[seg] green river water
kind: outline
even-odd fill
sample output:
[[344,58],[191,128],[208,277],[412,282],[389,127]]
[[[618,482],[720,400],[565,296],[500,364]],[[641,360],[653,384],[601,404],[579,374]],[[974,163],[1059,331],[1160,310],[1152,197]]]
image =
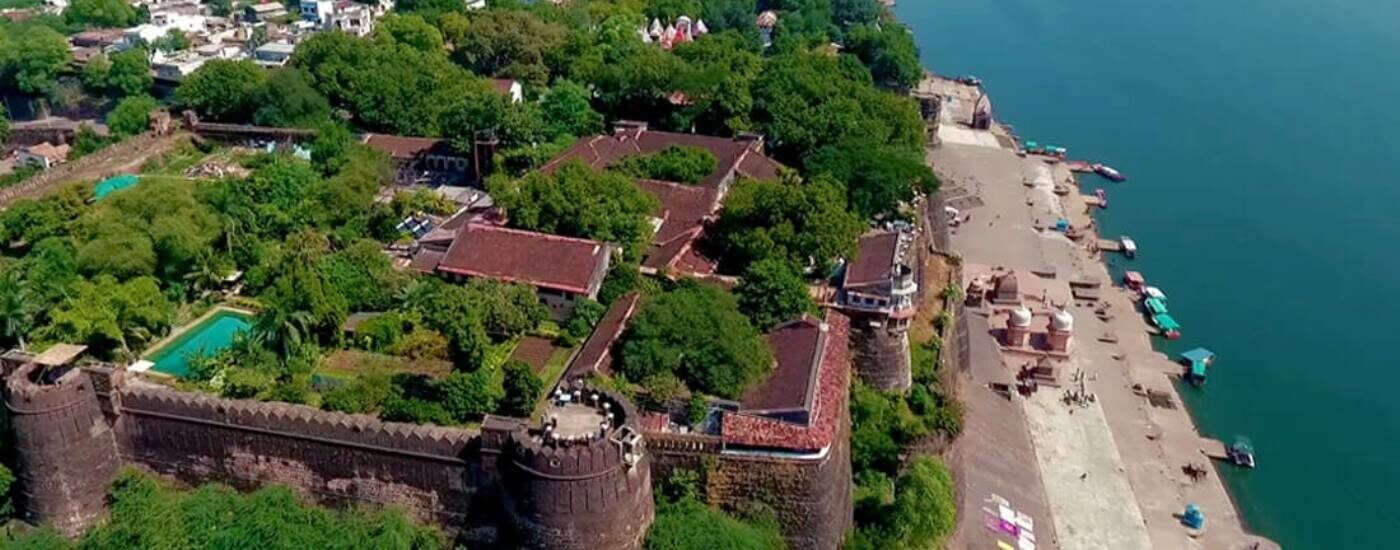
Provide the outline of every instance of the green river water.
[[1172,354],[1201,345],[1220,354],[1206,388],[1184,392],[1202,432],[1229,441],[1248,435],[1259,457],[1256,471],[1225,471],[1232,494],[1252,528],[1291,549],[1398,548],[1400,535],[1400,361],[1400,274],[1400,177],[1400,1],[1214,0],[1127,2],[1112,0],[899,0],[896,13],[915,29],[926,65],[942,74],[979,76],[995,101],[996,114],[1025,138],[1068,147],[1071,157],[1110,163],[1131,178],[1125,183],[1091,182],[1108,190],[1111,206],[1099,219],[1105,236],[1129,234],[1142,250],[1131,265],[1168,294],[1172,314],[1183,326],[1183,340],[1162,348]]

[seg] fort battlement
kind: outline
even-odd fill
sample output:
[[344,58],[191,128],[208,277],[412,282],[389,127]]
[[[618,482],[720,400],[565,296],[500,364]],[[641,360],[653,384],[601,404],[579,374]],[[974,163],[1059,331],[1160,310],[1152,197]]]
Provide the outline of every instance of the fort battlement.
[[649,457],[635,422],[637,415],[629,402],[607,391],[582,388],[556,393],[537,427],[518,423],[506,439],[500,468],[507,508],[513,519],[515,543],[532,548],[639,548],[654,515]]
[[185,422],[201,423],[239,431],[275,434],[291,438],[304,438],[329,444],[392,454],[407,454],[461,464],[467,448],[477,435],[476,431],[435,426],[385,422],[369,416],[330,412],[294,404],[223,399],[201,394],[182,392],[158,386],[132,385],[120,392],[122,415],[175,419]]
[[22,510],[27,520],[37,523],[51,523],[63,534],[76,535],[104,514],[106,493],[118,465],[114,436],[100,409],[90,380],[81,370],[68,367],[50,368],[34,363],[27,363],[14,370],[6,379],[7,392],[5,398],[14,434]]

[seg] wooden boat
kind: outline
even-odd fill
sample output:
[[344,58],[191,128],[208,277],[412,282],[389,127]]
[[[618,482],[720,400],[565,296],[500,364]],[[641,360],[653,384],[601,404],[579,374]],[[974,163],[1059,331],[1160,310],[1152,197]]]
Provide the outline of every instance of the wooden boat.
[[1121,251],[1127,258],[1135,258],[1137,251],[1137,246],[1134,240],[1125,236],[1120,238]]

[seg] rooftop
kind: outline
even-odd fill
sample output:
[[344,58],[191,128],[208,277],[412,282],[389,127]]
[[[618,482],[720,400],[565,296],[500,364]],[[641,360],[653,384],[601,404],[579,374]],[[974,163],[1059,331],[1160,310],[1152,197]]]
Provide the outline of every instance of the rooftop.
[[393,159],[400,160],[413,159],[424,153],[452,154],[446,141],[438,138],[414,137],[371,133],[366,135],[362,140],[363,144],[375,149],[388,153]]
[[460,229],[445,253],[428,250],[421,251],[413,260],[414,267],[422,271],[434,270],[474,277],[481,277],[582,294],[593,294],[601,284],[610,251],[607,245],[594,241],[506,228],[487,224],[465,223]]
[[658,269],[675,266],[686,254],[695,240],[700,236],[706,218],[715,212],[720,204],[720,193],[716,188],[689,185],[648,179],[640,179],[635,181],[640,188],[657,198],[661,205],[661,211],[656,215],[661,221],[642,266]]
[[[771,417],[746,406],[739,412],[726,414],[722,420],[721,437],[726,445],[767,448],[801,452],[818,452],[828,447],[833,441],[845,409],[849,382],[850,360],[847,344],[849,321],[844,315],[829,310],[825,323],[828,327],[824,338],[820,338],[820,359],[813,363],[806,388],[807,422],[794,422]],[[786,350],[774,350],[780,365],[765,384],[780,376],[789,376],[780,372],[785,361],[794,364],[800,363],[801,352]],[[808,341],[796,335],[781,337],[778,343],[787,343],[789,337],[794,350],[804,349]],[[790,396],[785,402],[796,402]]]
[[856,255],[846,271],[842,287],[851,288],[888,282],[892,269],[900,254],[901,242],[901,233],[894,231],[866,233],[860,238]]
[[828,329],[823,322],[808,316],[786,323],[775,328],[767,335],[767,341],[775,356],[775,367],[763,382],[750,388],[741,397],[740,402],[744,411],[758,413],[773,411],[803,410],[809,407]]
[[581,138],[560,155],[540,169],[549,173],[568,161],[578,160],[593,168],[605,168],[628,156],[657,153],[672,145],[704,148],[717,158],[715,171],[701,180],[700,185],[715,187],[732,173],[756,179],[776,179],[782,165],[762,153],[762,141],[757,138],[731,138],[649,130],[643,123],[618,128],[612,135],[600,135]]

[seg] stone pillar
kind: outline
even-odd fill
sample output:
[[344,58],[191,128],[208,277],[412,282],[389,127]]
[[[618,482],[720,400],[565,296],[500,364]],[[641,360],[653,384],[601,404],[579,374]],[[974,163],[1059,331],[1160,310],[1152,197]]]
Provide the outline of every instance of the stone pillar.
[[17,476],[20,488],[20,510],[27,521],[38,524],[49,523],[66,536],[77,536],[103,516],[106,510],[106,495],[119,464],[115,437],[101,410],[91,380],[82,369],[67,367],[67,371],[50,375],[39,365],[31,363],[19,368],[7,378],[5,401],[11,416],[17,461]]

